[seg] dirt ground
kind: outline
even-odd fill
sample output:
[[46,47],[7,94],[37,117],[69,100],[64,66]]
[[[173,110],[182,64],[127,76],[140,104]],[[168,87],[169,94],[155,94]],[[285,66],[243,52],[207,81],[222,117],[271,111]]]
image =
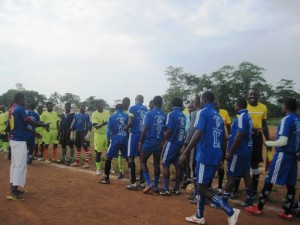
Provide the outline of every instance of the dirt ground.
[[[128,184],[128,179],[118,180],[112,176],[110,185],[103,185],[98,183],[100,177],[94,175],[94,168],[87,170],[62,166],[54,163],[49,165],[35,160],[32,164],[28,166],[28,174],[26,188],[25,201],[19,202],[10,201],[5,198],[9,190],[9,162],[5,157],[4,153],[0,153],[0,225],[26,224],[35,225],[44,224],[42,225],[71,224],[83,225],[94,224],[107,225],[111,224],[130,225],[169,225],[190,224],[184,221],[184,217],[194,214],[196,207],[186,200],[185,195],[167,197],[158,195],[153,193],[147,194],[143,194],[141,190],[131,191],[125,189],[125,185]],[[271,195],[272,201],[267,203],[265,210],[265,214],[261,217],[250,215],[246,212],[242,210],[238,224],[243,225],[262,225],[274,224],[278,225],[291,224],[299,224],[300,218],[296,218],[290,222],[277,217],[277,213],[281,211],[280,204],[285,192],[284,187],[278,187],[276,192]],[[213,209],[208,205],[205,210],[206,223],[210,225],[222,225],[227,224],[226,216],[221,210]],[[272,133],[274,136],[274,128],[272,128]],[[229,201],[233,205],[237,203]],[[240,200],[243,200],[243,195]]]

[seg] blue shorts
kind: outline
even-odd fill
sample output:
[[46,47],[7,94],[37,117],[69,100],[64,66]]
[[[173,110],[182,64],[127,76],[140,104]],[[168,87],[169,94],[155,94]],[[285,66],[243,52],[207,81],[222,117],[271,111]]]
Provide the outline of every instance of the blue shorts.
[[276,152],[269,168],[268,174],[266,177],[265,182],[274,184],[283,185],[287,185],[285,184],[292,185],[296,185],[297,177],[297,157],[294,155],[281,152]]
[[230,176],[236,177],[240,177],[247,173],[250,173],[250,168],[251,162],[250,158],[238,156],[239,155],[234,155],[232,159],[232,160],[227,163],[227,175]]
[[33,135],[28,137],[26,142],[27,146],[27,148],[34,149],[35,147],[35,136]]
[[130,133],[128,142],[127,157],[134,157],[138,156],[138,147],[141,134],[139,133]]
[[200,184],[209,184],[212,180],[214,177],[218,167],[218,165],[207,165],[199,163],[199,164],[196,165],[196,171],[199,185]]
[[174,164],[174,166],[176,166],[178,165],[178,161],[180,154],[180,150],[182,146],[180,145],[175,144],[171,142],[166,142],[166,143],[163,150],[162,155],[162,161],[163,167],[168,167],[172,164]]
[[118,158],[119,154],[119,150],[123,158],[127,158],[127,146],[126,144],[114,143],[114,142],[110,144],[107,151],[107,157],[114,158]]
[[152,142],[151,144],[151,142],[146,140],[142,147],[142,151],[145,152],[155,152],[161,150],[159,149],[160,143],[155,142],[155,143]]

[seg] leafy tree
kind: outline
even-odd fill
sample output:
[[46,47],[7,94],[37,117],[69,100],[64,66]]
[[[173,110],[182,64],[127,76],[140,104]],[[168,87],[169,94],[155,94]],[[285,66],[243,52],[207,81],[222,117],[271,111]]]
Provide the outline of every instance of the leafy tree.
[[[22,91],[26,97],[26,101],[35,103],[37,105],[41,104],[42,105],[44,104],[46,100],[46,96],[38,93],[39,92],[29,90],[26,90]],[[14,98],[16,94],[16,93],[21,92],[14,89],[11,89],[9,90],[1,96],[0,97],[0,104],[2,104],[6,106],[9,106],[13,104],[14,102]]]
[[285,99],[292,98],[294,98],[298,100],[299,102],[300,94],[294,90],[294,86],[295,84],[292,80],[282,79],[281,79],[278,84],[275,88],[275,92],[276,100],[279,105],[281,105]]
[[50,95],[49,100],[50,101],[55,105],[59,105],[61,96],[58,92],[54,92],[54,93]]
[[97,110],[97,102],[101,100],[104,101],[105,108],[109,108],[109,106],[107,102],[105,100],[101,99],[96,99],[96,97],[95,96],[91,96],[84,101],[86,105],[87,106],[89,111],[93,111]]
[[80,103],[80,97],[77,95],[70,93],[66,93],[63,95],[59,97],[61,98],[59,98],[61,103],[64,104],[68,102],[77,107],[79,107]]

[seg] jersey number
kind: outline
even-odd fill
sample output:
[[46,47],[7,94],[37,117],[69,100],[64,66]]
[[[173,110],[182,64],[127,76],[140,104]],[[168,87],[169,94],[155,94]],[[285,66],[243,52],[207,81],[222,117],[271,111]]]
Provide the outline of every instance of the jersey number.
[[220,132],[216,131],[213,131],[213,140],[214,138],[213,147],[216,148],[220,148]]

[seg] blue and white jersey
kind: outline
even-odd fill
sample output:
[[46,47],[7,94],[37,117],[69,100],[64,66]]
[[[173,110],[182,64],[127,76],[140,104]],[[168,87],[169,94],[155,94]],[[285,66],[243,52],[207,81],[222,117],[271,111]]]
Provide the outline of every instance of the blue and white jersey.
[[[32,110],[26,110],[26,113],[30,116],[31,120],[33,120],[39,122],[40,122],[40,118],[39,114]],[[35,127],[30,125],[29,123],[27,126],[28,129],[35,131]],[[30,135],[34,135],[32,134],[30,133]]]
[[90,115],[88,113],[80,114],[82,113],[77,113],[76,115],[75,113],[74,119],[71,126],[72,130],[75,130],[77,132],[86,131],[92,128],[92,124],[90,119]]
[[143,120],[148,110],[146,107],[139,103],[137,103],[137,104],[131,107],[130,106],[129,112],[129,116],[132,116],[133,118],[133,125],[130,129],[130,132],[133,133],[140,133],[142,132],[143,124]]
[[176,107],[168,114],[166,124],[166,128],[167,128],[173,131],[172,132],[171,136],[168,141],[178,145],[183,145],[185,138],[185,131],[186,121],[186,117],[182,112],[180,108]]
[[284,136],[288,137],[288,142],[286,146],[280,147],[276,147],[275,150],[279,152],[289,153],[291,154],[295,154],[300,151],[300,117],[294,113],[291,113],[287,115],[279,122],[277,130],[276,139],[277,140],[278,140],[280,136]]
[[244,136],[234,154],[243,157],[250,158],[252,153],[252,127],[253,127],[251,118],[250,117],[247,109],[243,109],[238,112],[238,116],[234,121],[231,128],[230,132],[228,148],[228,151],[230,151],[231,147],[236,136],[238,132],[243,132]]
[[166,114],[159,108],[154,108],[154,109],[146,113],[143,123],[143,126],[147,127],[148,129],[146,133],[145,141],[143,147],[145,150],[149,147],[156,146],[160,144],[163,138],[166,120]]
[[196,155],[196,160],[198,164],[200,163],[206,165],[218,165],[222,157],[222,152],[221,147],[225,132],[223,119],[215,109],[213,104],[204,104],[203,109],[198,112],[197,113],[194,127],[198,130],[203,132],[201,139],[197,144]]
[[107,127],[108,128],[112,135],[112,143],[124,144],[128,144],[126,142],[128,138],[128,134],[124,129],[124,128],[128,123],[129,116],[123,110],[119,110],[109,117]]

